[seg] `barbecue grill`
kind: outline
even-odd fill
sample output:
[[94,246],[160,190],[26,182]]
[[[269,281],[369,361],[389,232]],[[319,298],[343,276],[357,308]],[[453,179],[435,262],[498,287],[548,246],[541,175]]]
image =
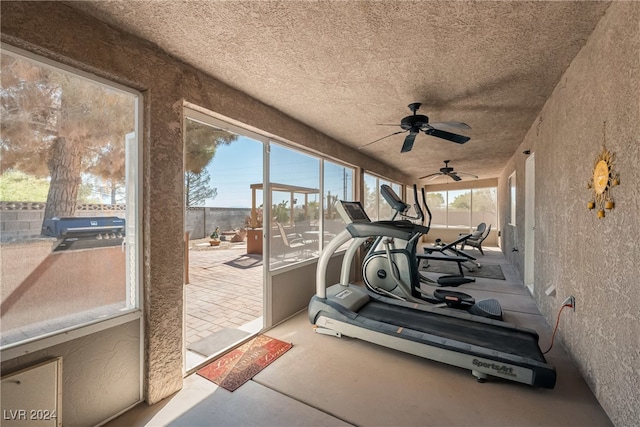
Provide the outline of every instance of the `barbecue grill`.
[[54,251],[73,249],[83,249],[100,247],[121,245],[125,234],[125,219],[112,216],[110,217],[56,217],[44,220],[42,228],[42,234],[47,236],[56,237],[59,241]]

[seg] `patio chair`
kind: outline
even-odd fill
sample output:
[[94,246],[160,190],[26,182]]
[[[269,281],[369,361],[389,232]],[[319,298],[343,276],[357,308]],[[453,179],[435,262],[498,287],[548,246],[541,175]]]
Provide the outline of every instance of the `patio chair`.
[[479,237],[474,238],[474,236],[471,236],[463,241],[461,245],[461,250],[464,250],[465,245],[468,245],[479,250],[482,255],[484,254],[482,247],[482,242],[486,239],[490,232],[491,228],[491,223]]
[[476,231],[472,232],[472,234],[471,238],[476,239],[476,240],[480,238],[485,231],[487,227],[486,223],[482,222],[476,227]]
[[291,233],[287,234],[282,224],[278,222],[276,222],[277,227],[279,231],[282,242],[285,248],[282,254],[283,261],[287,254],[294,253],[301,255],[312,247],[312,242],[306,241],[300,234],[296,233]]
[[477,240],[481,237],[483,233],[486,229],[486,223],[483,222],[477,225],[475,232],[474,230],[470,235],[468,234],[470,233],[459,233],[460,237],[464,236],[469,235],[469,237],[467,238],[471,238]]

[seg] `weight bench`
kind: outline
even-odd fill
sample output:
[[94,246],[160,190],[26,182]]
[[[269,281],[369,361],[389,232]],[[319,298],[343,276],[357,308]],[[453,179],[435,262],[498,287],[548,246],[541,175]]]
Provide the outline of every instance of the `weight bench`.
[[[434,247],[425,247],[424,250],[425,254],[429,254],[440,253],[446,256],[445,250],[452,252],[453,256],[462,257],[466,259],[462,262],[470,262],[478,268],[482,267],[476,260],[476,258],[460,249],[457,249],[457,245],[461,244],[463,247],[467,240],[473,237],[473,233],[462,235],[457,239],[449,244],[445,243],[440,239],[436,239]],[[466,265],[463,265],[470,271],[474,270]],[[462,264],[460,264],[460,268],[462,269]]]

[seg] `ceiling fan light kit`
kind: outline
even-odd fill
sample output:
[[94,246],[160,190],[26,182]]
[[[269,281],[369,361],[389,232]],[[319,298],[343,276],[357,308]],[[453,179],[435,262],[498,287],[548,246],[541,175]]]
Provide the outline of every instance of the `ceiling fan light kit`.
[[401,149],[402,153],[412,151],[416,136],[421,132],[431,136],[447,140],[459,144],[463,144],[470,140],[470,137],[457,134],[440,129],[440,127],[454,127],[462,129],[471,129],[471,127],[465,123],[459,122],[439,122],[429,123],[429,119],[427,115],[416,114],[421,105],[421,103],[412,103],[407,107],[414,113],[401,119],[400,126],[403,130],[385,136],[360,147],[361,149],[391,136],[402,133],[409,132],[405,139]]

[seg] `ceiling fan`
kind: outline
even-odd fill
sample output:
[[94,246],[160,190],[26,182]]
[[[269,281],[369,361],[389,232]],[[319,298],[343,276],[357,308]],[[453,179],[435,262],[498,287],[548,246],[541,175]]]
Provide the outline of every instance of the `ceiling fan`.
[[435,179],[439,176],[448,176],[455,181],[460,181],[463,179],[458,175],[463,175],[471,177],[477,179],[478,176],[466,173],[460,172],[455,172],[453,167],[449,167],[448,164],[451,160],[444,160],[445,166],[446,167],[440,168],[439,172],[438,172],[421,177],[419,179],[429,178],[430,177],[429,181]]
[[408,106],[413,114],[402,119],[399,125],[403,130],[391,134],[361,146],[360,149],[386,138],[400,133],[409,132],[405,139],[400,152],[407,152],[412,149],[416,135],[421,131],[428,135],[448,140],[460,144],[466,143],[470,138],[466,136],[456,134],[441,129],[441,127],[454,127],[462,129],[471,129],[471,127],[465,123],[459,122],[449,122],[429,123],[429,118],[424,115],[418,115],[417,111],[420,107],[422,103],[413,103]]

